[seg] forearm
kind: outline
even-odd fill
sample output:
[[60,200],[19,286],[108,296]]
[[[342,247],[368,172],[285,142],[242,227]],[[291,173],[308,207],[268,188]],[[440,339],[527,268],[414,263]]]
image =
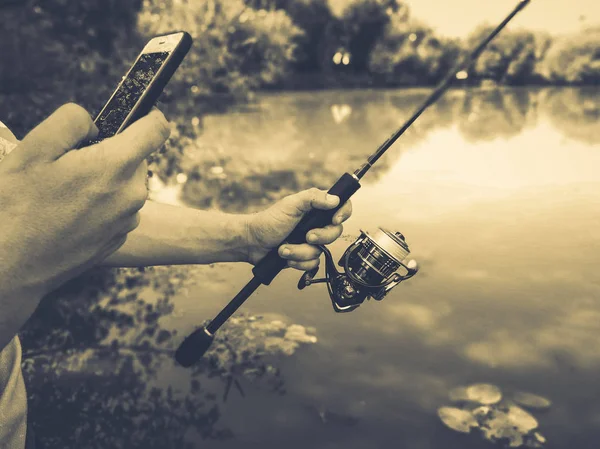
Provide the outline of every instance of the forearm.
[[141,218],[139,226],[129,234],[125,244],[102,263],[103,266],[122,267],[130,267],[159,265],[204,264],[222,262],[239,262],[248,260],[247,215],[236,215],[213,211],[206,211],[157,203],[148,200],[140,211]]

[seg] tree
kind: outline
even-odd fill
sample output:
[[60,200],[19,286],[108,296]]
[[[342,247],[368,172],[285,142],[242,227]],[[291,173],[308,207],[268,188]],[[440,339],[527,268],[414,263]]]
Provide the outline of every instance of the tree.
[[[499,83],[515,85],[525,84],[533,79],[533,73],[537,61],[538,41],[534,32],[519,30],[503,30],[488,46],[479,57],[471,71],[471,75],[477,79],[490,79]],[[485,38],[494,28],[488,25],[479,26],[467,39],[466,44],[467,48],[471,49]]]
[[145,0],[139,19],[140,26],[144,33],[149,35],[176,29],[184,29],[191,34],[195,42],[183,65],[178,71],[170,89],[177,98],[209,96],[216,93],[231,95],[240,99],[246,98],[250,91],[264,85],[275,83],[286,74],[290,64],[294,59],[295,45],[294,40],[301,32],[291,21],[284,11],[255,10],[246,6],[242,0],[189,0],[175,1]]
[[461,49],[455,40],[437,38],[433,33],[432,29],[419,22],[412,19],[406,14],[395,14],[388,25],[384,34],[375,46],[370,56],[369,69],[387,84],[398,85],[431,84],[440,81],[455,63]]
[[344,10],[340,18],[343,27],[345,44],[351,55],[351,66],[353,71],[358,72],[366,72],[368,69],[370,54],[376,44],[383,35],[392,15],[397,14],[403,14],[407,13],[406,6],[396,0],[356,0],[348,5]]
[[595,27],[557,40],[550,46],[540,66],[540,72],[552,82],[575,84],[592,84],[600,82],[600,27]]
[[140,0],[35,0],[0,10],[0,50],[4,61],[0,68],[0,93],[5,97],[3,103],[7,105],[3,118],[19,138],[58,106],[69,101],[74,101],[93,111],[100,108],[124,72],[128,63],[135,56],[137,37],[135,22],[141,4]]
[[322,59],[320,52],[321,48],[320,44],[323,39],[327,25],[334,19],[327,0],[245,0],[246,4],[256,9],[277,10],[283,10],[290,17],[294,24],[302,30],[302,34],[296,37],[297,48],[296,55],[296,60],[293,64],[294,70],[300,72],[315,72],[319,70]]

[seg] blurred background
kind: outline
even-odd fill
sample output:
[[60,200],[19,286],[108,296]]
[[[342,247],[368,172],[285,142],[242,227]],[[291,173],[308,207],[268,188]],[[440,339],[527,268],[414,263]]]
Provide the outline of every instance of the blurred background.
[[[363,230],[382,226],[404,233],[422,271],[380,303],[369,301],[352,314],[334,314],[322,285],[296,290],[299,273],[286,269],[271,286],[259,290],[227,326],[209,356],[190,371],[173,365],[172,351],[189,332],[219,311],[250,277],[250,266],[239,264],[90,271],[47,297],[22,333],[31,420],[47,448],[297,447],[354,449],[396,446],[413,449],[512,447],[596,448],[600,432],[600,283],[595,273],[600,261],[600,3],[592,0],[534,0],[488,47],[439,102],[427,110],[366,177],[353,201],[355,213],[331,251],[340,255]],[[74,101],[97,114],[147,40],[155,34],[184,29],[194,37],[193,47],[159,101],[173,126],[167,145],[152,157],[151,198],[173,204],[238,213],[259,211],[286,195],[313,186],[328,189],[344,171],[352,171],[412,114],[446,73],[497,25],[517,3],[509,0],[18,0],[0,2],[0,118],[20,138],[61,104]],[[456,402],[449,395],[453,388],[484,383],[478,405],[494,403],[496,419],[481,415],[468,433],[475,398]],[[501,409],[519,396],[526,412],[508,418]],[[287,330],[296,324],[312,336],[295,339]],[[503,400],[487,400],[499,390]]]

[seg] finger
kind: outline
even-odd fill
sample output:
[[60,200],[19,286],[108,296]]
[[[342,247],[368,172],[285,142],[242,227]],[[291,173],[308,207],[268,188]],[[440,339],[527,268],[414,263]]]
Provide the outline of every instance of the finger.
[[316,260],[306,261],[288,261],[288,266],[291,268],[297,269],[303,271],[310,271],[319,266],[319,261],[317,258]]
[[62,106],[25,136],[15,154],[21,164],[26,165],[36,160],[43,161],[54,161],[83,141],[94,138],[99,133],[88,112],[83,107],[70,103]]
[[140,212],[138,212],[128,218],[125,222],[125,225],[123,231],[126,235],[127,234],[135,230],[139,225],[141,220],[141,216]]
[[12,132],[5,124],[0,121],[0,138],[14,144],[18,143],[18,139],[16,137]]
[[311,188],[285,198],[284,200],[291,204],[292,206],[299,215],[307,212],[314,208],[323,209],[331,209],[335,207],[339,204],[339,197],[330,195],[328,195],[326,191],[315,188]]
[[339,237],[340,237],[343,231],[343,225],[329,225],[325,227],[313,229],[307,233],[306,238],[308,243],[315,244],[329,244],[335,241]]
[[332,223],[336,225],[340,224],[347,220],[352,214],[352,205],[351,200],[349,200],[337,211],[332,220]]
[[0,161],[7,155],[18,145],[19,141],[9,128],[0,121]]
[[300,244],[294,245],[290,244],[286,244],[281,246],[278,250],[279,255],[283,258],[287,260],[298,261],[308,261],[314,259],[318,259],[322,253],[321,249],[315,246],[310,245],[306,244]]
[[106,139],[100,144],[103,148],[103,154],[106,156],[113,156],[124,163],[119,167],[124,170],[135,171],[142,161],[146,159],[149,155],[160,148],[166,141],[170,135],[170,127],[164,115],[157,109],[153,109],[150,113],[133,123],[122,132],[116,135]]

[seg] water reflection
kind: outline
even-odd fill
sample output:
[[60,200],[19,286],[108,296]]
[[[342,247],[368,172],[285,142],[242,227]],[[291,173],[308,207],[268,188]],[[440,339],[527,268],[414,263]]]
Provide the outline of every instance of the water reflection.
[[465,95],[460,114],[457,119],[461,133],[465,140],[473,143],[490,141],[500,138],[506,139],[516,136],[526,128],[534,125],[536,121],[535,110],[532,106],[532,98],[536,94],[522,88],[518,90],[492,89],[488,90],[470,91]]
[[590,144],[595,144],[600,143],[600,133],[598,130],[598,122],[600,119],[600,90],[593,87],[587,87],[578,89],[556,89],[545,91],[540,96],[541,107],[550,119],[554,127],[562,132],[566,136],[574,140]]
[[[254,315],[269,313],[316,328],[320,342],[279,360],[276,366],[285,374],[285,395],[259,393],[240,380],[245,399],[231,380],[236,367],[192,386],[190,377],[165,361],[145,382],[162,390],[162,400],[140,405],[172,419],[157,418],[156,439],[167,447],[167,426],[176,444],[185,443],[177,435],[199,424],[184,413],[185,401],[170,411],[158,404],[174,407],[167,395],[169,384],[202,389],[195,397],[201,418],[223,432],[230,428],[236,438],[210,443],[218,448],[255,447],[321,448],[339,446],[354,449],[382,447],[479,449],[480,442],[450,431],[439,422],[436,412],[454,386],[479,382],[492,383],[505,391],[524,390],[552,398],[552,408],[536,417],[550,448],[593,449],[597,444],[600,408],[590,392],[597,392],[600,355],[598,351],[600,282],[596,273],[600,258],[600,155],[597,137],[597,93],[577,89],[452,91],[419,119],[418,123],[387,155],[378,171],[368,175],[353,200],[354,214],[344,227],[345,238],[332,245],[332,253],[341,255],[362,229],[370,230],[380,226],[403,232],[422,270],[414,279],[394,290],[382,303],[370,301],[351,314],[333,314],[325,289],[296,291],[299,273],[287,270],[243,306]],[[286,193],[317,184],[328,188],[343,171],[353,169],[402,122],[427,95],[427,90],[365,91],[265,95],[255,110],[206,117],[203,134],[187,148],[185,197],[192,205],[242,211],[257,209]],[[249,277],[248,267],[228,264],[203,268],[200,286],[190,285],[186,296],[177,287],[177,308],[160,319],[164,329],[180,328],[185,334],[224,305]],[[101,424],[127,443],[138,430],[137,423],[124,417],[120,431],[100,415]],[[98,341],[88,333],[94,321],[76,320],[68,325],[85,345]],[[50,386],[46,397],[36,403],[39,424],[54,412]],[[336,124],[330,106],[347,105],[353,112]],[[50,420],[44,432],[67,434],[71,431]],[[111,402],[93,401],[99,410],[108,410]],[[228,383],[230,390],[226,405],[221,398]],[[116,385],[103,387],[112,394],[119,389]],[[142,422],[154,436],[150,419]],[[87,383],[81,396],[95,388]],[[219,412],[206,416],[216,403]],[[63,389],[59,400],[70,397]],[[267,377],[257,385],[270,385]],[[195,448],[205,444],[199,436]],[[228,367],[233,358],[220,362]]]
[[[257,107],[248,111],[205,117],[202,134],[186,148],[190,178],[183,188],[184,199],[190,204],[199,207],[215,207],[230,211],[241,211],[260,207],[291,192],[314,186],[329,188],[344,171],[353,171],[410,116],[425,99],[430,91],[422,89],[411,89],[406,91],[373,91],[329,92],[271,95],[263,97]],[[363,184],[375,183],[411,148],[431,139],[439,140],[442,131],[457,125],[460,135],[453,142],[439,143],[450,156],[461,150],[465,142],[479,144],[517,137],[531,136],[522,144],[539,146],[541,134],[546,133],[546,119],[550,120],[553,132],[558,129],[565,136],[586,144],[598,143],[598,90],[581,89],[536,90],[499,88],[488,90],[453,90],[426,111],[363,180]],[[210,168],[216,165],[223,168],[223,175],[211,177]]]
[[24,344],[23,371],[27,382],[31,417],[46,447],[83,447],[90,448],[123,447],[138,448],[195,447],[199,440],[221,440],[233,438],[234,434],[221,420],[221,408],[234,392],[245,398],[245,385],[272,394],[285,395],[285,385],[280,369],[276,366],[278,357],[291,355],[302,345],[318,341],[302,325],[289,325],[287,318],[275,315],[253,316],[239,314],[223,327],[208,354],[189,370],[174,365],[173,358],[177,331],[164,325],[163,319],[173,313],[172,295],[191,286],[206,274],[196,273],[188,267],[159,267],[142,272],[135,270],[94,270],[67,284],[46,298],[22,334]]

